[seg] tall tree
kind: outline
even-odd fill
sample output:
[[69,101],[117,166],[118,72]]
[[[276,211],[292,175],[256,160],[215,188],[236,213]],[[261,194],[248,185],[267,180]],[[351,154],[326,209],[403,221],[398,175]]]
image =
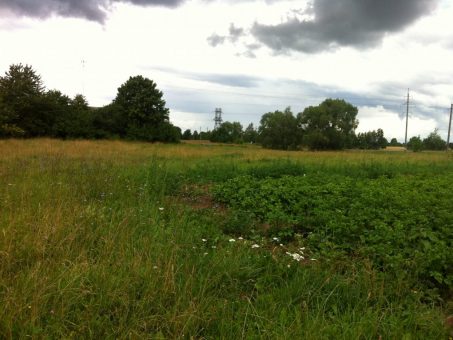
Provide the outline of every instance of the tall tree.
[[263,115],[260,122],[260,126],[258,130],[259,134],[259,140],[263,147],[272,149],[293,150],[297,149],[300,144],[301,138],[300,130],[298,128],[297,120],[291,111],[289,107],[282,111],[269,112]]
[[44,95],[44,87],[40,76],[29,65],[13,64],[9,68],[3,77],[0,77],[0,100],[1,104],[0,113],[0,120],[3,124],[22,131],[26,136],[35,136],[48,134],[50,125],[47,107],[43,97]]
[[151,141],[165,140],[165,136],[161,135],[164,131],[169,133],[169,138],[173,139],[174,135],[170,125],[169,120],[169,111],[163,98],[163,94],[152,80],[140,76],[130,77],[119,89],[113,105],[117,107],[124,116],[124,120],[126,123],[126,136],[130,138]]
[[300,127],[304,130],[304,142],[310,149],[340,149],[352,146],[353,141],[358,122],[357,118],[358,110],[355,106],[340,99],[327,99],[319,105],[306,108],[303,112],[298,114],[298,119]]

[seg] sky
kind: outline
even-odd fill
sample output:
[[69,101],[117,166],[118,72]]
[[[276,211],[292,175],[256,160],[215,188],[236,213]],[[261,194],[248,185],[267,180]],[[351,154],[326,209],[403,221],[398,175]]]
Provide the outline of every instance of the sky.
[[453,0],[445,0],[125,0],[0,0],[0,74],[6,72],[11,64],[29,64],[40,74],[47,89],[57,89],[70,96],[82,93],[91,106],[104,106],[115,98],[118,88],[131,76],[142,75],[156,82],[158,88],[163,91],[172,123],[184,129],[201,130],[214,129],[214,109],[222,107],[223,121],[238,121],[245,127],[252,122],[256,128],[263,114],[288,107],[296,114],[311,105],[317,105],[327,98],[341,98],[358,107],[359,132],[383,128],[386,137],[404,141],[406,107],[408,88],[410,96],[408,136],[426,136],[435,130],[446,140],[450,108],[453,98]]

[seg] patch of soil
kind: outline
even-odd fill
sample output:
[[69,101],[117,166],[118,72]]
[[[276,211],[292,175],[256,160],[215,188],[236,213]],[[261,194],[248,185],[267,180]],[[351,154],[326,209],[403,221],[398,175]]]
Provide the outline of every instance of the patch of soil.
[[179,196],[183,204],[187,205],[196,210],[212,209],[216,210],[220,212],[225,212],[227,207],[216,202],[210,193],[211,185],[187,185],[183,187],[182,191]]

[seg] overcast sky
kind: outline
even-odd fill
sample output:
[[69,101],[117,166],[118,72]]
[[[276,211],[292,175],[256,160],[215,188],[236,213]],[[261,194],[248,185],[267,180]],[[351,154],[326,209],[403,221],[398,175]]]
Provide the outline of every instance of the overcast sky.
[[309,105],[317,105],[328,97],[344,99],[359,107],[359,132],[383,128],[387,138],[395,137],[403,142],[405,123],[405,98],[409,87],[411,96],[409,136],[418,135],[425,136],[436,128],[446,138],[450,105],[453,100],[453,1],[439,0],[161,0],[0,0],[0,72],[4,73],[12,63],[30,64],[41,75],[47,89],[57,89],[71,96],[81,92],[93,107],[109,104],[116,94],[117,88],[131,76],[140,74],[155,81],[164,94],[172,122],[183,129],[212,129],[215,107],[223,108],[223,120],[239,121],[246,127],[251,121],[257,127],[262,114],[290,106],[296,114]]

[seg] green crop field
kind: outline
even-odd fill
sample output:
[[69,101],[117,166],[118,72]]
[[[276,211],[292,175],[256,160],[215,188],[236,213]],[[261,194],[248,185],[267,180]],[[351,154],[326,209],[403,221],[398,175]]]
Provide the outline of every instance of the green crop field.
[[150,338],[239,339],[243,338],[296,339],[448,339],[450,330],[443,323],[453,312],[453,154],[444,152],[286,152],[265,150],[258,147],[199,144],[168,145],[113,141],[60,141],[48,139],[0,141],[0,338]]

